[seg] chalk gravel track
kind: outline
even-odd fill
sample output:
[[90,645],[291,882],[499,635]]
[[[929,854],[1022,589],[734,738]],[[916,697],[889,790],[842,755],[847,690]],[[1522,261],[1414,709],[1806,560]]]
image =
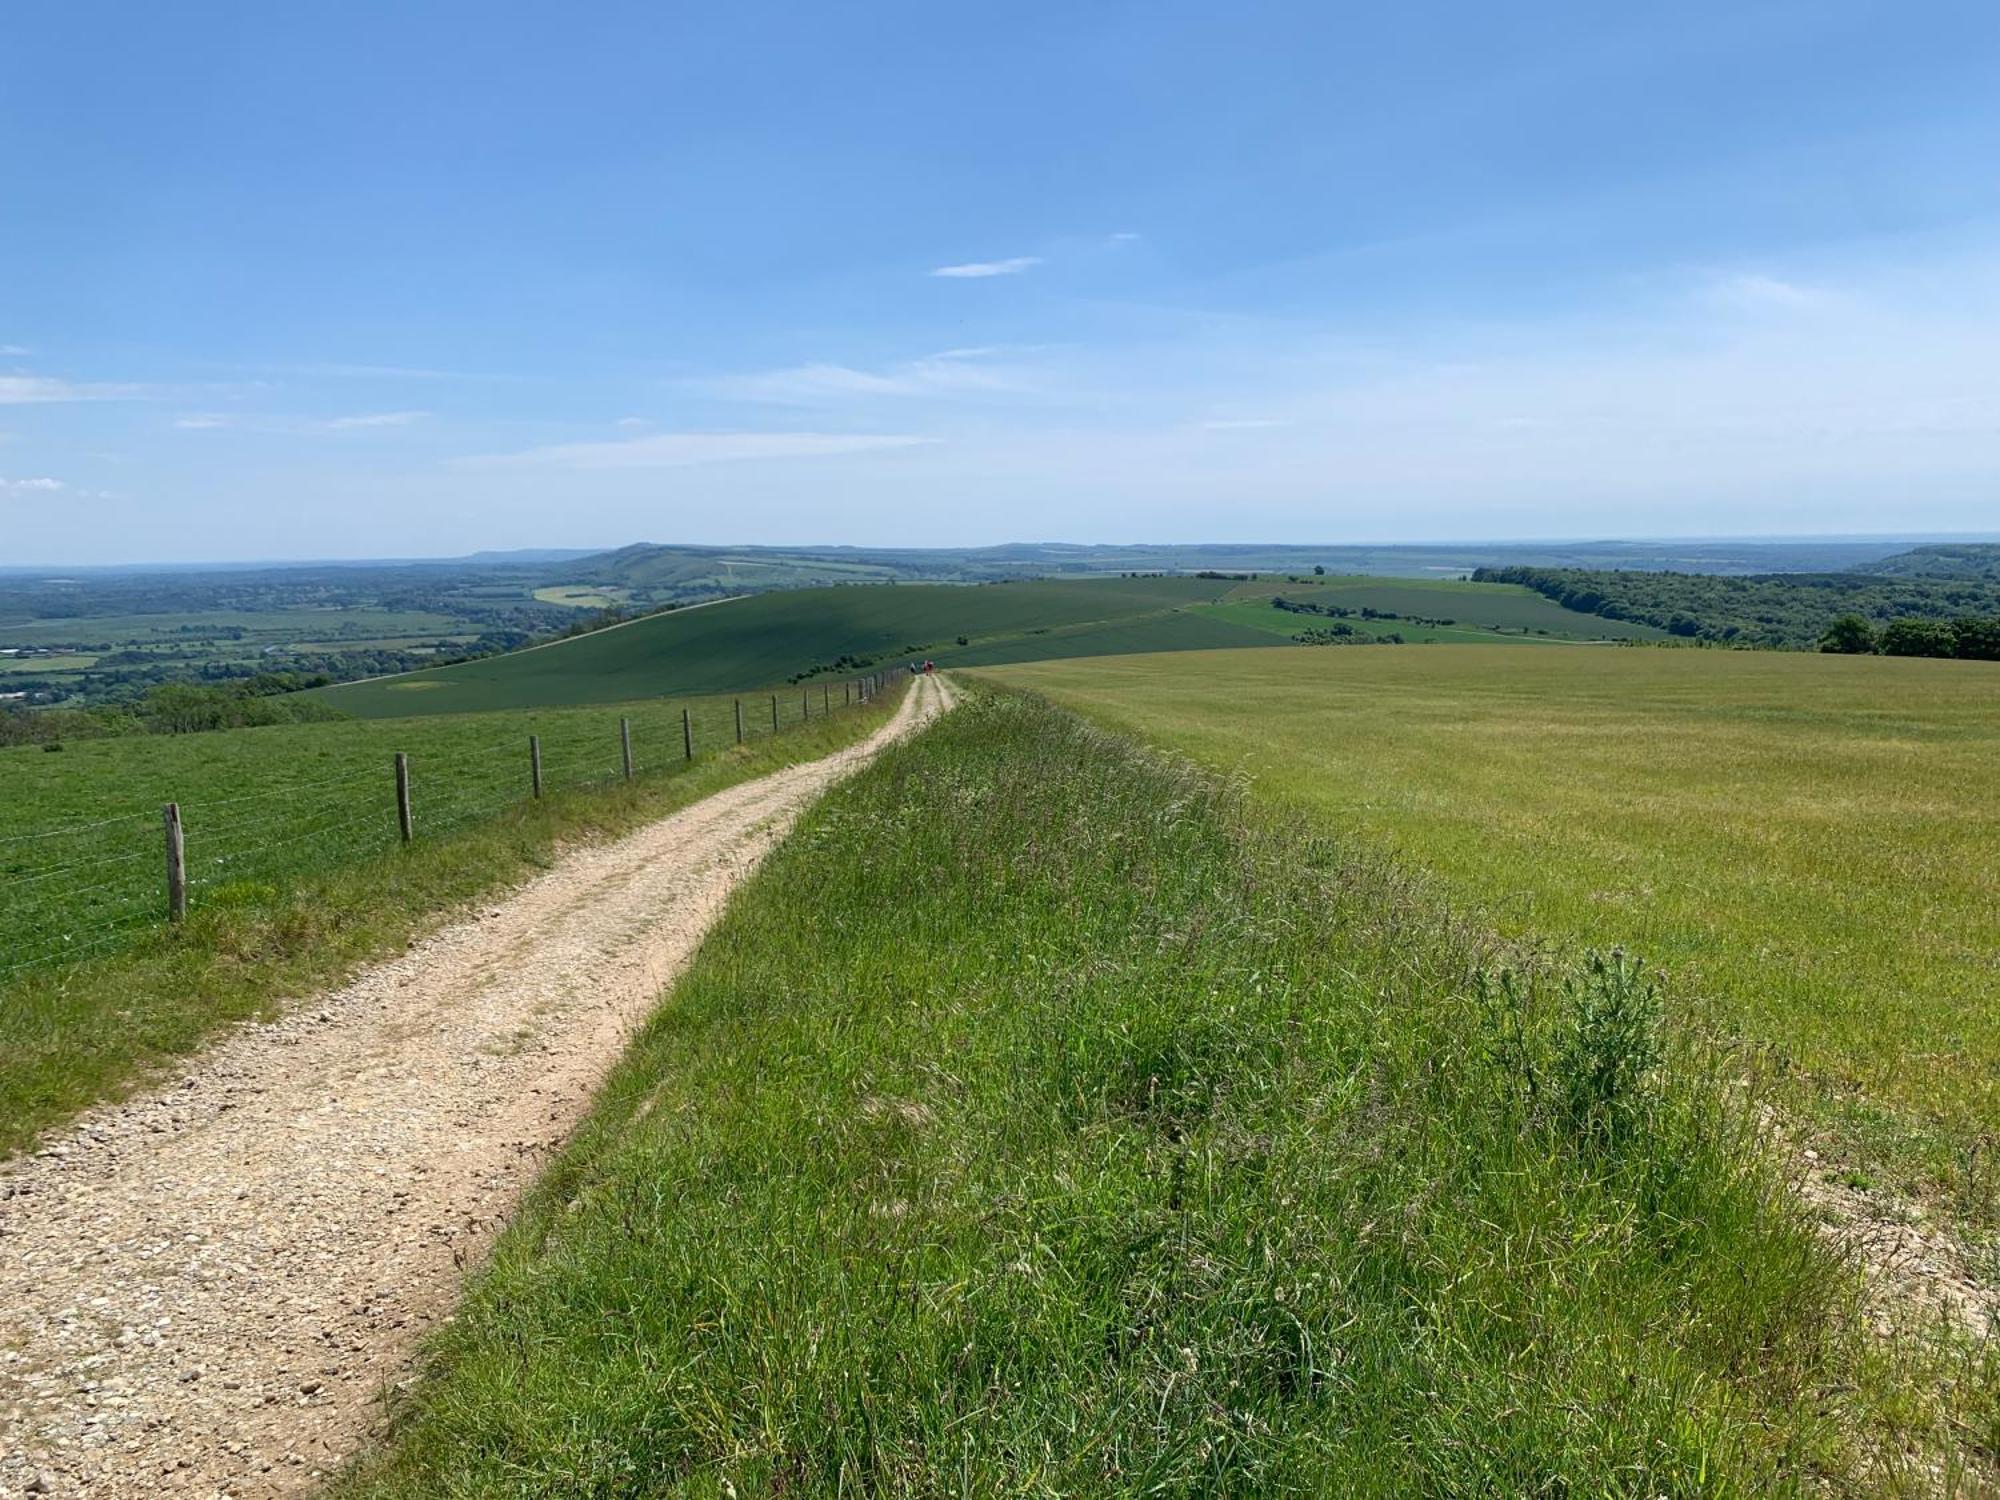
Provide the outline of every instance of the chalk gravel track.
[[89,1114],[56,1144],[0,1170],[0,1494],[276,1496],[310,1489],[380,1428],[382,1389],[409,1377],[417,1342],[451,1312],[461,1283],[548,1153],[561,1145],[628,1037],[687,963],[733,890],[822,791],[951,704],[949,686],[919,677],[891,722],[861,745],[728,789],[615,843],[591,849],[273,1024],[243,1027],[199,1056],[175,1084]]

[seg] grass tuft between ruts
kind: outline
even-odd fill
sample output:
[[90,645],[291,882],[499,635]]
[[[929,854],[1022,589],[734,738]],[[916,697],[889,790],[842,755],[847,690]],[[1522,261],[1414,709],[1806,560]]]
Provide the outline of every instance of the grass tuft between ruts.
[[1501,955],[1441,922],[1419,888],[1329,842],[1257,825],[1228,786],[1023,696],[983,693],[825,799],[738,897],[475,1281],[383,1445],[336,1487],[341,1495],[1605,1495],[1776,1494],[1894,1483],[1882,1441],[1858,1436],[1854,1275],[1796,1212],[1756,1139],[1754,1103],[1718,1086],[1718,1060],[1661,1031],[1644,975],[1615,955],[1572,973],[1503,972]]

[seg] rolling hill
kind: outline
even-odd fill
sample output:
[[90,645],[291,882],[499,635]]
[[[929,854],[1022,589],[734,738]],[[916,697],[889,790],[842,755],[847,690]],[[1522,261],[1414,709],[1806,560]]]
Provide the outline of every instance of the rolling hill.
[[[1236,574],[1043,580],[976,585],[919,584],[825,587],[764,592],[671,611],[528,650],[321,690],[326,702],[364,718],[603,703],[661,696],[745,691],[810,677],[852,675],[879,661],[922,655],[946,666],[985,666],[1046,659],[1285,645],[1314,628],[1364,642],[1376,637],[1494,643],[1522,639],[1570,642],[1660,638],[1653,626],[1580,615],[1513,584]],[[1271,607],[1278,593],[1301,604],[1297,613]]]
[[[619,701],[670,694],[725,692],[783,682],[807,674],[859,672],[868,663],[914,653],[949,662],[964,636],[966,657],[986,663],[1059,655],[1174,648],[1181,639],[1205,646],[1281,644],[1267,634],[1216,620],[1191,624],[1184,609],[1220,597],[1230,583],[1189,577],[1006,583],[980,586],[920,585],[816,588],[767,593],[674,611],[529,650],[404,675],[324,689],[327,702],[366,718]],[[1071,633],[1102,631],[1094,645],[1074,641]]]

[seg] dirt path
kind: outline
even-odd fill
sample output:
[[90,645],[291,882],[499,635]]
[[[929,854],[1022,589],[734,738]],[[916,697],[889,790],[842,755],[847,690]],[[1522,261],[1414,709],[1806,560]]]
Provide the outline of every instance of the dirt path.
[[244,1027],[194,1061],[179,1085],[86,1115],[74,1135],[0,1171],[0,1494],[266,1496],[299,1492],[350,1455],[381,1417],[377,1392],[406,1373],[416,1341],[452,1308],[465,1267],[476,1261],[547,1153],[563,1141],[629,1033],[683,967],[735,886],[821,791],[951,702],[943,681],[919,678],[893,721],[863,745],[729,789],[614,844],[582,851],[537,880],[274,1024]]

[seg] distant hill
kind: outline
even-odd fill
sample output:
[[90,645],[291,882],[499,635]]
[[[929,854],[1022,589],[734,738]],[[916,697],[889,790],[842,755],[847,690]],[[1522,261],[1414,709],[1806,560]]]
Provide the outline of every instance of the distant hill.
[[1938,544],[1921,546],[1854,569],[1874,576],[1945,580],[2000,581],[2000,544],[1970,543],[1966,544]]
[[972,548],[746,547],[637,544],[551,567],[548,582],[607,590],[633,604],[651,605],[770,589],[887,582],[988,582],[1012,579],[1210,571],[1307,572],[1322,566],[1329,574],[1427,578],[1462,577],[1481,567],[1618,569],[1727,575],[1859,568],[1908,548],[1909,538],[1828,538],[1354,545],[1220,543],[1187,545],[1018,543]]

